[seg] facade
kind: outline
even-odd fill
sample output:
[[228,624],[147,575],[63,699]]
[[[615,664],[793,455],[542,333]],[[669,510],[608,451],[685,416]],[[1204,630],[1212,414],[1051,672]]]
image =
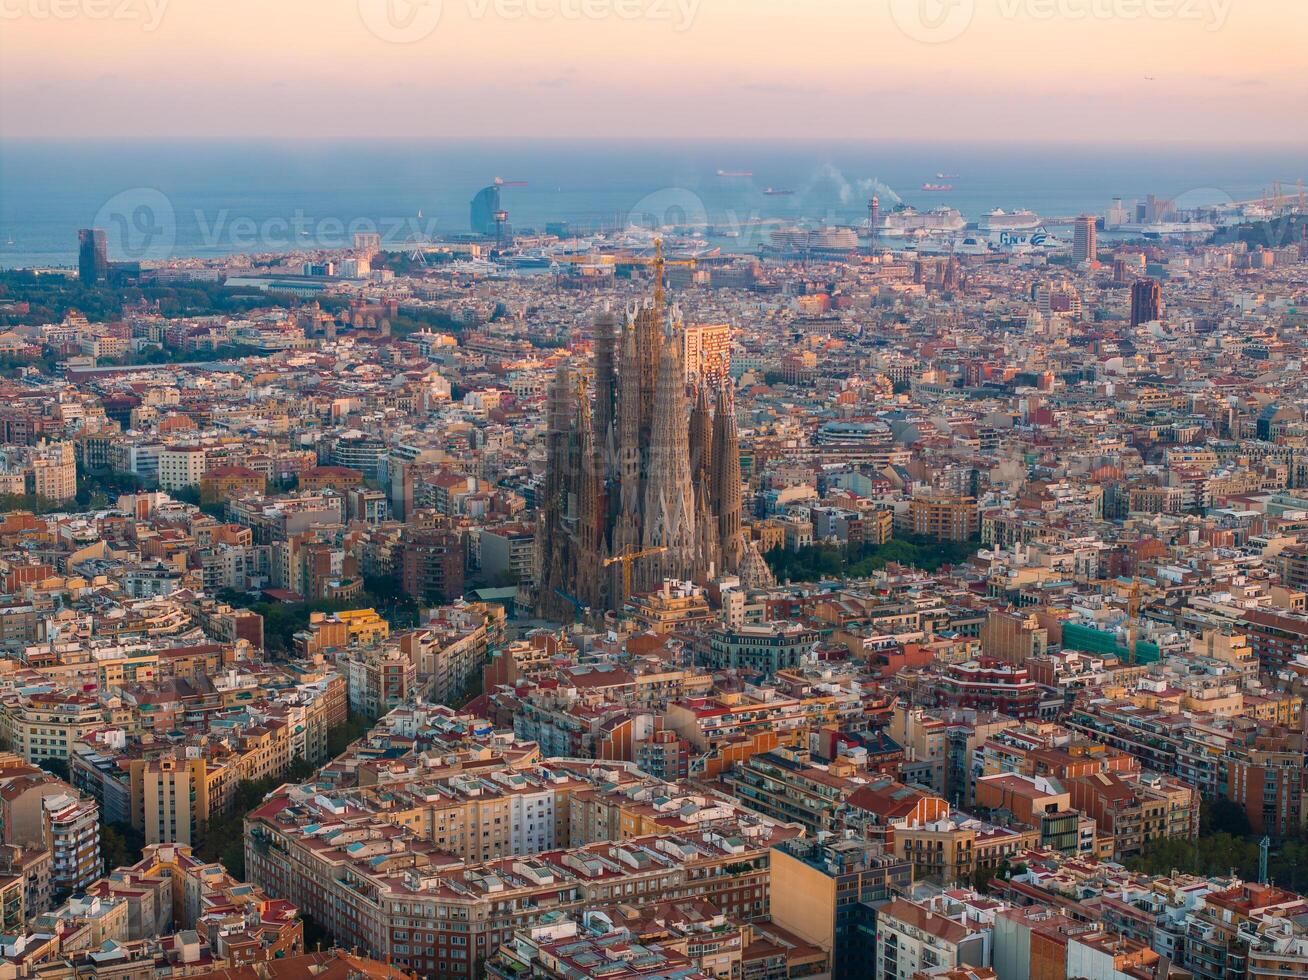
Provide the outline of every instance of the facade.
[[1161,284],[1155,279],[1142,279],[1133,283],[1131,289],[1131,323],[1132,327],[1160,320],[1162,313],[1162,297]]
[[51,870],[51,882],[56,892],[80,892],[101,876],[103,868],[100,850],[100,810],[93,801],[81,799],[71,793],[45,796],[42,800],[46,823],[48,844],[52,855]]
[[206,469],[206,450],[199,446],[169,446],[162,449],[159,454],[158,471],[159,486],[163,489],[175,491],[199,485]]
[[31,494],[53,501],[68,501],[75,497],[77,488],[76,483],[77,471],[73,443],[64,442],[40,445],[33,450],[30,466]]
[[920,971],[929,973],[941,968],[982,967],[989,962],[991,938],[988,930],[936,913],[903,898],[895,898],[878,910],[876,922],[876,943],[875,976],[887,978],[911,978]]
[[435,527],[407,530],[400,547],[400,581],[405,593],[418,599],[448,601],[461,597],[463,591],[465,557],[462,543],[458,534],[448,529]]
[[83,284],[92,285],[105,281],[108,277],[109,267],[106,232],[102,229],[81,229],[78,233],[79,246],[78,263],[79,278]]
[[1072,253],[1073,261],[1077,263],[1093,263],[1097,261],[1097,218],[1092,215],[1083,215],[1075,219],[1074,226],[1074,235]]
[[771,677],[778,671],[800,666],[818,641],[818,632],[795,624],[766,623],[757,625],[747,624],[732,628],[720,625],[709,631],[705,666],[717,670],[731,668]]
[[772,853],[771,921],[831,953],[833,978],[865,977],[868,962],[857,954],[858,949],[866,949],[867,938],[859,934],[866,928],[865,909],[871,903],[885,902],[895,891],[907,887],[913,877],[910,864],[885,853],[879,845],[853,839],[819,841],[804,839],[775,848]]
[[667,579],[687,581],[703,577],[710,569],[736,572],[745,553],[740,521],[740,466],[734,410],[725,386],[717,388],[715,409],[708,381],[698,379],[693,406],[686,394],[686,328],[677,322],[665,333],[661,291],[654,305],[642,308],[617,335],[614,317],[603,314],[595,322],[596,404],[593,408],[566,363],[561,365],[549,389],[547,411],[546,476],[541,520],[537,532],[537,609],[556,619],[571,618],[580,607],[619,609],[628,600],[628,582],[635,593],[653,591]]
[[980,527],[977,505],[974,497],[957,495],[927,495],[913,497],[908,508],[909,529],[915,534],[943,541],[964,542],[977,535]]
[[[672,898],[709,901],[725,913],[750,921],[767,915],[771,847],[799,832],[794,829],[729,817],[729,810],[711,808],[728,820],[651,835],[641,834],[645,819],[658,819],[647,807],[614,803],[613,818],[638,831],[630,837],[611,832],[607,818],[602,843],[579,843],[599,817],[573,813],[564,823],[562,800],[582,794],[587,787],[565,777],[520,772],[482,778],[457,777],[445,784],[430,780],[405,792],[404,820],[393,812],[382,819],[350,808],[333,793],[306,798],[282,790],[247,817],[246,860],[253,883],[291,901],[333,933],[339,943],[354,945],[421,973],[470,978],[483,976],[487,959],[516,933],[552,913],[573,913],[616,899],[650,904]],[[451,861],[450,851],[468,856]]]

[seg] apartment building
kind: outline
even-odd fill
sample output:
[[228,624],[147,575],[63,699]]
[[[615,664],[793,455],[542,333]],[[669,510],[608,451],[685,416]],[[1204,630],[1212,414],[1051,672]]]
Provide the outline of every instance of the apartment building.
[[100,812],[94,801],[80,798],[72,792],[46,796],[41,801],[44,812],[47,842],[51,853],[51,884],[56,892],[80,892],[101,876],[103,867],[100,850]]
[[792,840],[772,849],[771,921],[831,954],[834,978],[866,977],[873,951],[867,937],[870,903],[883,903],[912,882],[912,865],[886,852],[880,845],[858,839],[827,836]]
[[435,841],[431,828],[357,812],[346,801],[289,790],[278,794],[246,817],[246,861],[252,881],[273,894],[289,899],[333,933],[341,944],[354,944],[403,968],[452,977],[482,977],[486,959],[517,932],[556,912],[571,912],[618,899],[648,904],[673,898],[706,899],[726,913],[749,919],[767,914],[770,847],[799,831],[762,823],[742,822],[691,833],[655,835],[510,856],[488,862],[464,863]]

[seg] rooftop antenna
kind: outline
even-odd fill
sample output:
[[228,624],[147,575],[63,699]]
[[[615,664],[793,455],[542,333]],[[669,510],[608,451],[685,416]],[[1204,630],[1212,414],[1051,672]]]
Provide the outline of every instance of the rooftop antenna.
[[1271,841],[1270,836],[1264,836],[1259,845],[1260,854],[1259,863],[1259,884],[1264,885],[1268,884],[1268,874],[1269,852]]

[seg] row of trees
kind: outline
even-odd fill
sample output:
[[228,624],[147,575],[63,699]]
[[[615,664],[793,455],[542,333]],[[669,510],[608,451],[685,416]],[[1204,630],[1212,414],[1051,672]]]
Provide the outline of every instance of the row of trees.
[[416,627],[419,609],[417,601],[403,592],[394,578],[365,577],[363,592],[353,599],[345,600],[322,599],[299,603],[287,603],[256,600],[248,593],[222,589],[217,595],[218,599],[236,608],[244,608],[259,614],[263,620],[265,650],[272,654],[284,654],[292,651],[294,633],[307,629],[311,613],[320,612],[329,614],[352,609],[373,608],[395,629],[410,629]]
[[0,298],[15,304],[29,304],[25,312],[18,305],[0,311],[0,326],[31,325],[61,321],[71,312],[79,312],[92,322],[110,322],[120,318],[125,305],[156,304],[163,316],[182,317],[244,313],[274,304],[293,306],[299,302],[295,297],[269,294],[256,289],[239,289],[202,281],[189,281],[184,284],[130,283],[108,283],[86,284],[76,277],[39,276],[27,270],[0,271]]
[[[284,783],[304,781],[314,775],[316,767],[302,759],[294,761],[284,774],[255,781],[245,781],[238,785],[230,812],[212,821],[196,849],[197,855],[205,861],[219,861],[235,878],[243,880],[245,875],[244,836],[244,816],[259,805],[268,794]],[[101,825],[101,853],[106,872],[139,861],[146,843],[142,831],[127,823],[116,822]],[[367,733],[370,727],[368,720],[362,716],[351,713],[346,721],[330,730],[327,740],[327,758],[336,758],[353,742]]]
[[793,551],[782,548],[772,549],[764,556],[777,580],[800,582],[839,578],[865,578],[892,563],[933,571],[945,565],[961,564],[967,561],[980,547],[979,539],[963,542],[939,541],[915,534],[892,539],[883,545],[843,546],[824,544],[801,548]]
[[[1125,861],[1128,867],[1148,874],[1167,875],[1173,871],[1204,876],[1236,874],[1247,881],[1256,881],[1259,873],[1260,855],[1259,843],[1242,808],[1228,800],[1221,799],[1202,803],[1200,833],[1197,840],[1171,838],[1152,842],[1141,854]],[[1301,830],[1295,834],[1275,841],[1269,853],[1268,876],[1272,883],[1296,891],[1308,888],[1308,831]]]

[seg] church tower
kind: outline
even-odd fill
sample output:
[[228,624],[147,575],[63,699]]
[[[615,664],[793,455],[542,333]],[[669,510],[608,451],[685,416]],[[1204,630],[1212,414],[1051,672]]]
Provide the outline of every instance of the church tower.
[[721,557],[721,570],[727,573],[738,573],[744,554],[744,543],[742,529],[742,503],[738,432],[733,400],[725,384],[718,393],[712,444],[712,462],[710,479],[713,509],[718,521],[718,546]]
[[547,396],[546,474],[536,537],[538,578],[537,611],[541,617],[563,621],[571,619],[575,611],[568,600],[562,598],[558,592],[570,593],[574,578],[570,535],[566,525],[572,488],[570,484],[574,405],[573,383],[568,364],[564,362],[559,365]]
[[688,418],[681,353],[681,339],[675,333],[663,340],[652,424],[647,482],[643,510],[644,530],[643,547],[666,549],[641,561],[642,583],[645,589],[656,588],[664,578],[690,579],[696,570],[695,512],[688,438]]

